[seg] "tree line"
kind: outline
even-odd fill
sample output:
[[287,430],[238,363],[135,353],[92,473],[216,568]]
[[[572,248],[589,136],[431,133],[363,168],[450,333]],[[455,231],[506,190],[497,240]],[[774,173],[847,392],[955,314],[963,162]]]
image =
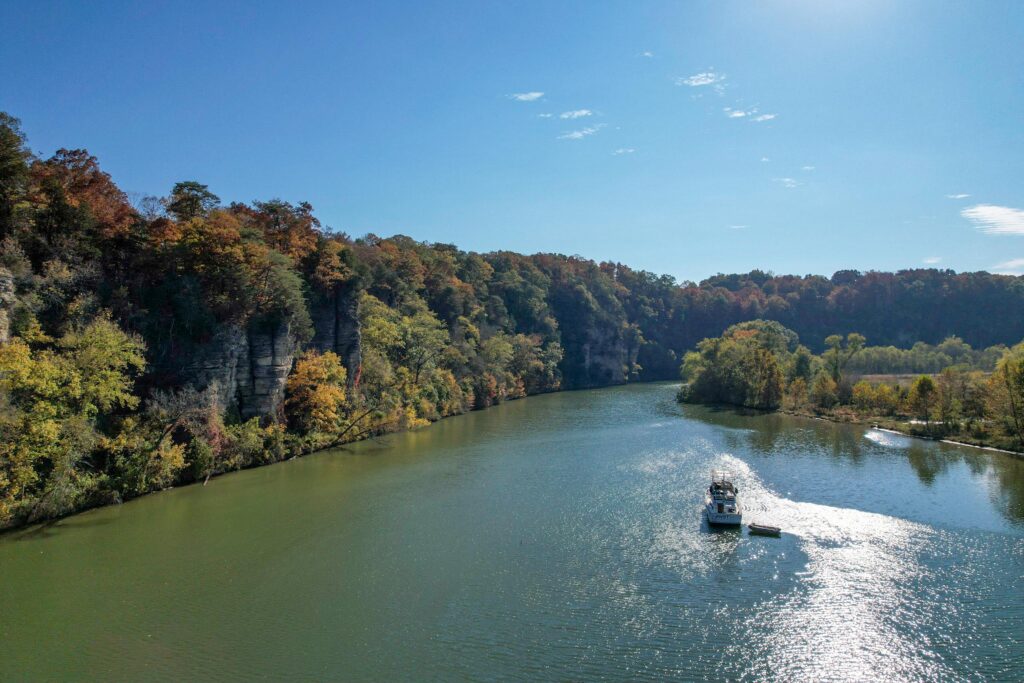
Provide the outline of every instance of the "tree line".
[[731,326],[721,336],[702,340],[695,351],[686,354],[681,370],[684,383],[678,396],[682,402],[721,403],[763,410],[784,409],[798,413],[824,415],[842,419],[867,419],[889,423],[911,433],[932,436],[955,436],[969,442],[1019,450],[1024,448],[1024,342],[1002,350],[987,372],[971,363],[988,363],[992,348],[978,355],[959,339],[950,338],[937,346],[953,354],[939,354],[951,360],[935,374],[920,374],[912,382],[860,380],[857,371],[872,363],[858,360],[872,351],[863,334],[830,335],[824,339],[825,352],[817,356],[799,342],[798,335],[775,321],[755,320]]
[[[352,236],[322,226],[310,204],[279,199],[226,203],[201,181],[179,181],[163,197],[127,196],[85,149],[62,149],[45,158],[32,152],[16,118],[0,112],[0,527],[38,520],[255,465],[547,391],[676,377],[685,351],[734,324],[754,318],[776,318],[811,340],[819,329],[859,325],[878,343],[905,346],[920,339],[947,355],[960,352],[942,341],[953,333],[979,348],[1024,338],[1024,278],[931,270],[796,277],[753,273],[688,283],[614,263],[556,254],[476,253],[404,237]],[[991,361],[970,356],[979,368]]]

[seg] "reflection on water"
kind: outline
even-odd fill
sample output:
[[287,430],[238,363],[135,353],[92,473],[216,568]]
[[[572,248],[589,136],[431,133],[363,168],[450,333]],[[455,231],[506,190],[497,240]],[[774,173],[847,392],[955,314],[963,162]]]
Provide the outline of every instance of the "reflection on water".
[[[0,539],[0,680],[33,678],[375,680],[773,680],[930,681],[1018,680],[1024,658],[1024,603],[1018,591],[1024,571],[1024,463],[1005,456],[848,426],[776,415],[748,415],[675,404],[670,384],[536,397],[337,452],[244,473],[76,517],[38,533]],[[748,519],[783,527],[782,538],[750,537],[746,530],[710,530],[702,516],[703,493],[711,468],[731,470]]]

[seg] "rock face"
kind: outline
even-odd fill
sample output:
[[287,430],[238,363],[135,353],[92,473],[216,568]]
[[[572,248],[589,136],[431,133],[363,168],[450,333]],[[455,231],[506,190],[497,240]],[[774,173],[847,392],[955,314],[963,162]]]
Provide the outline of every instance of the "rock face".
[[332,351],[340,357],[346,368],[349,386],[357,382],[361,361],[361,337],[359,323],[359,289],[348,283],[339,283],[333,290],[312,312],[315,331],[312,346],[321,352]]
[[627,381],[627,375],[631,362],[635,361],[635,354],[628,347],[620,330],[595,326],[584,330],[584,342],[580,349],[580,364],[582,372],[577,369],[577,379],[574,387],[591,387],[622,384]]
[[267,329],[245,329],[235,326],[224,328],[196,352],[195,359],[183,370],[187,381],[201,391],[215,383],[221,405],[225,408],[235,408],[243,420],[275,415],[283,401],[286,381],[291,369],[297,347],[295,338],[286,324]]

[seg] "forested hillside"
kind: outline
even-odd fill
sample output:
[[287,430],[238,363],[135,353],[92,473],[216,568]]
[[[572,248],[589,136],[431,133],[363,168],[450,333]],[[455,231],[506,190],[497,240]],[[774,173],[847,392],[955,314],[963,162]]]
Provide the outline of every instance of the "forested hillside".
[[205,184],[178,182],[165,197],[128,198],[85,150],[61,150],[45,160],[31,153],[14,117],[0,117],[0,526],[52,516],[383,432],[406,428],[527,394],[651,379],[675,379],[685,351],[737,322],[758,318],[781,320],[815,351],[834,332],[859,331],[878,345],[936,344],[955,333],[977,348],[1024,338],[1024,278],[930,270],[777,278],[760,272],[684,283],[624,266],[553,254],[474,253],[399,236],[354,238],[321,226],[310,205],[274,199],[225,205]]

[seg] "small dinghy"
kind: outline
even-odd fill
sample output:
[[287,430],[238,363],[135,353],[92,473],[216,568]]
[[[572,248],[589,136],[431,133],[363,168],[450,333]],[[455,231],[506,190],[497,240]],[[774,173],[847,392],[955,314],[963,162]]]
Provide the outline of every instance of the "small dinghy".
[[777,537],[781,535],[781,529],[778,527],[767,525],[752,523],[748,524],[749,533],[753,535],[773,536]]

